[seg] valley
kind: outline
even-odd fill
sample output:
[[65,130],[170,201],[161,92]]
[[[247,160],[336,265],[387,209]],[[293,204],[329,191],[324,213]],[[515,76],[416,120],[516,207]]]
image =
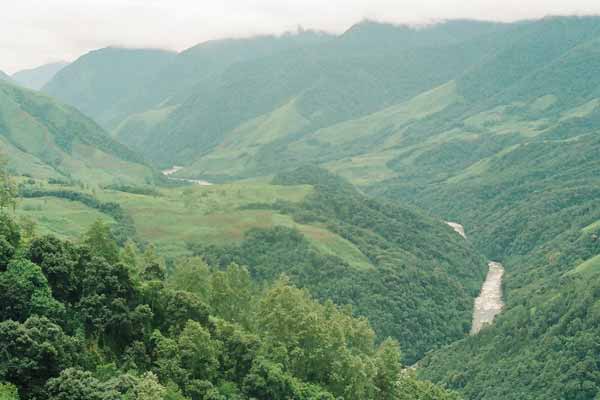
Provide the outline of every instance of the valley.
[[12,400],[498,400],[594,399],[600,397],[600,280],[600,51],[600,16],[559,16],[513,22],[448,20],[417,27],[364,20],[337,34],[310,30],[206,41],[180,51],[114,45],[90,51],[68,63],[58,62],[0,77],[0,399]]

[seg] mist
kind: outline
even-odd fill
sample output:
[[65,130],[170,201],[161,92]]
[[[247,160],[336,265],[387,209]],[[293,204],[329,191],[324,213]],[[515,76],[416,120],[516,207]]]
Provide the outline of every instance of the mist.
[[387,22],[423,24],[447,19],[464,18],[504,21],[539,18],[550,15],[579,15],[600,13],[600,3],[593,0],[505,0],[500,2],[496,0],[333,0],[326,2],[315,0],[259,0],[255,1],[231,0],[212,1],[180,0],[163,1],[159,0],[23,0],[4,4],[0,26],[0,70],[10,73],[49,62],[73,60],[87,51],[111,45],[130,47],[151,47],[181,50],[203,41],[226,37],[240,37],[269,33],[278,34],[301,27],[337,33],[342,32],[353,24],[365,18]]

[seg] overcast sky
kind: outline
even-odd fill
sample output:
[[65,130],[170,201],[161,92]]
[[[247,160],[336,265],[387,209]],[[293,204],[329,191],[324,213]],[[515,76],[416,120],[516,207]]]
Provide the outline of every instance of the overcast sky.
[[244,36],[260,33],[279,33],[294,29],[298,26],[340,33],[356,22],[366,18],[394,22],[424,22],[455,18],[470,18],[509,21],[562,14],[600,14],[600,0],[252,0],[1,0],[0,31],[0,69],[9,73],[59,60],[71,61],[90,50],[111,45],[138,47],[156,47],[180,50],[206,40],[232,36]]

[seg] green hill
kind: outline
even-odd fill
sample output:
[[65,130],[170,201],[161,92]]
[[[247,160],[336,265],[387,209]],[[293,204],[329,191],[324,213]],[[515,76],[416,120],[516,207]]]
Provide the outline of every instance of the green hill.
[[467,398],[501,399],[544,398],[593,398],[600,390],[599,368],[595,360],[597,345],[598,272],[600,251],[600,211],[597,206],[600,190],[599,167],[600,137],[595,126],[579,121],[588,127],[585,134],[576,129],[569,130],[577,137],[542,141],[519,146],[504,154],[485,160],[477,172],[458,181],[437,185],[429,193],[419,196],[419,202],[432,205],[440,212],[460,219],[473,231],[472,236],[479,248],[504,263],[506,269],[505,290],[506,310],[492,327],[484,330],[479,336],[461,341],[440,352],[434,353],[421,363],[423,376],[463,391]]
[[2,152],[8,159],[10,169],[15,173],[39,178],[65,180],[73,179],[92,184],[105,184],[121,181],[137,182],[152,181],[155,173],[152,168],[148,167],[140,156],[122,145],[112,140],[97,124],[74,109],[59,103],[46,96],[11,84],[0,82],[0,147]]
[[[455,99],[442,111],[407,125],[402,132],[394,149],[356,158],[365,162],[388,157],[377,171],[382,181],[369,184],[370,193],[419,205],[433,213],[462,223],[476,247],[491,259],[502,261],[506,269],[504,285],[506,308],[495,324],[477,336],[463,340],[429,356],[419,364],[423,376],[461,391],[468,399],[493,399],[594,398],[600,389],[597,364],[591,361],[595,353],[597,284],[594,278],[600,249],[597,200],[599,196],[600,143],[597,129],[598,111],[598,59],[596,49],[600,25],[598,18],[552,18],[537,22],[524,24],[512,33],[515,39],[510,47],[455,80]],[[347,161],[336,161],[331,165],[343,171]],[[352,174],[363,174],[357,169]]]
[[13,74],[11,77],[14,81],[23,86],[35,90],[39,90],[55,76],[62,69],[70,63],[65,62],[58,62],[54,63],[46,64],[35,68],[19,71]]
[[89,52],[58,72],[43,88],[44,92],[68,104],[74,106],[100,123],[109,126],[121,109],[119,103],[127,96],[139,90],[159,71],[175,58],[175,53],[161,50],[147,49],[129,49],[111,47]]
[[[402,26],[387,25],[366,21],[353,27],[341,36],[334,36],[307,31],[275,37],[270,36],[236,40],[224,40],[204,43],[183,52],[146,82],[141,89],[119,99],[118,106],[92,109],[86,104],[94,98],[91,91],[84,98],[72,98],[53,82],[45,89],[79,108],[113,130],[118,139],[136,148],[161,165],[202,163],[201,155],[230,161],[231,154],[221,155],[219,146],[229,147],[231,136],[236,141],[237,131],[282,109],[294,113],[303,123],[299,126],[280,126],[259,146],[239,146],[249,153],[230,165],[237,167],[244,166],[246,176],[261,174],[266,170],[273,170],[273,163],[253,166],[273,147],[284,146],[298,137],[335,123],[371,113],[447,82],[468,67],[480,61],[489,52],[477,39],[505,29],[505,25],[471,21],[454,21],[418,30]],[[229,171],[204,171],[202,165],[197,165],[182,173],[189,175],[234,175]],[[80,79],[71,65],[59,74],[75,84]],[[246,129],[251,134],[260,134],[256,129]],[[89,56],[85,56],[73,65],[81,64]]]

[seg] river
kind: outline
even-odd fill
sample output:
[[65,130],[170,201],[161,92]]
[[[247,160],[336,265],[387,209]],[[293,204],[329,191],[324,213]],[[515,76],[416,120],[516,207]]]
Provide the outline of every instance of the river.
[[477,334],[486,325],[492,323],[496,315],[500,313],[504,305],[502,298],[502,278],[505,271],[501,263],[490,261],[488,264],[489,270],[485,281],[481,289],[480,294],[476,299],[473,314],[473,318],[471,332],[472,335]]
[[[504,305],[502,298],[502,278],[505,271],[501,263],[490,261],[488,264],[488,273],[481,289],[480,294],[475,300],[472,321],[471,335],[477,334],[482,329],[484,325],[492,323],[496,315],[500,313]],[[467,240],[464,228],[461,224],[454,222],[446,222],[453,230]]]
[[191,183],[199,185],[206,186],[212,185],[212,183],[208,182],[209,181],[194,179],[182,178],[177,178],[170,176],[183,169],[183,167],[174,165],[176,166],[174,166],[168,169],[162,170],[162,174],[168,177],[168,179],[176,181],[185,182]]

